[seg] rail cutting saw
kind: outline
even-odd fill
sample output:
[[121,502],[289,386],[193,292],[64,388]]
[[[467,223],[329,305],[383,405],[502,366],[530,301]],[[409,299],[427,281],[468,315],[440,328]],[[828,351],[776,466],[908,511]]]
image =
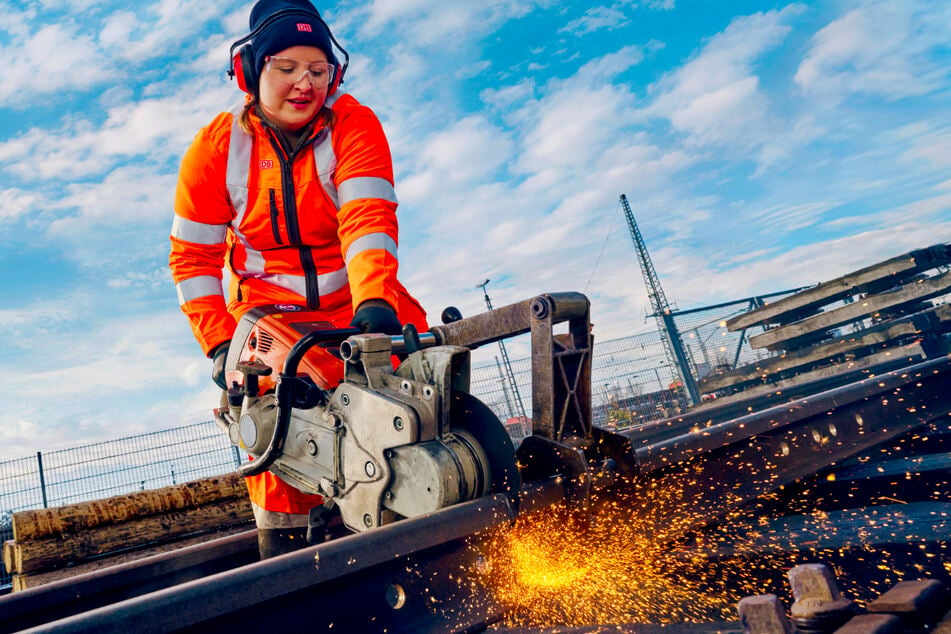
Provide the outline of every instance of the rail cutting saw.
[[[279,305],[251,309],[240,321],[228,353],[225,373],[231,387],[215,418],[233,442],[253,456],[239,471],[250,476],[268,469],[303,492],[322,495],[338,509],[346,528],[359,532],[494,493],[507,493],[515,501],[526,469],[532,477],[545,476],[554,457],[563,473],[566,459],[575,475],[586,471],[584,455],[561,441],[573,438],[589,444],[593,433],[604,433],[590,427],[590,330],[587,298],[577,293],[549,294],[463,320],[455,308],[443,312],[443,325],[419,334],[411,324],[397,337],[335,328],[299,306]],[[535,439],[524,444],[519,457],[502,423],[487,406],[470,394],[470,351],[477,346],[526,332],[532,332]],[[320,355],[333,355],[342,360],[342,379],[322,375]],[[568,321],[567,332],[556,336],[553,325]],[[533,456],[545,455],[543,466]],[[394,355],[402,360],[395,368]]]

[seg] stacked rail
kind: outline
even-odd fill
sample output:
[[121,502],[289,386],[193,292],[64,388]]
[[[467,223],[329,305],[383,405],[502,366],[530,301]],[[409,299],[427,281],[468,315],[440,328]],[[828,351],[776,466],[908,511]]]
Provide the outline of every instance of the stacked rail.
[[941,244],[907,253],[844,275],[734,317],[725,323],[730,332],[742,331],[753,348],[770,350],[775,356],[706,377],[699,382],[699,391],[719,398],[699,407],[705,409],[758,399],[777,402],[842,384],[898,367],[945,355],[951,350],[945,334],[951,330],[951,305],[936,303],[936,299],[951,292],[951,245]]

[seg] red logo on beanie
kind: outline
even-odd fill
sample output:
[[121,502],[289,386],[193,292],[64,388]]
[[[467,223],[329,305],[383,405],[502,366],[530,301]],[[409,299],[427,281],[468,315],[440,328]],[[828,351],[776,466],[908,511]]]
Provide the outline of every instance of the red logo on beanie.
[[307,32],[312,32],[312,28],[310,24],[303,23],[299,23],[296,25],[298,31]]

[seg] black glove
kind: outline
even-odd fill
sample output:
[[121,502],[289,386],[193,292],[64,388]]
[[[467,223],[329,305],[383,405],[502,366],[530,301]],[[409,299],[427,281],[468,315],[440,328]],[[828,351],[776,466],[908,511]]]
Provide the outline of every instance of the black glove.
[[401,335],[402,327],[393,309],[386,305],[370,305],[362,304],[356,312],[350,324],[351,327],[358,328],[364,333],[379,333],[391,335]]
[[213,360],[212,379],[222,390],[227,390],[227,385],[225,375],[225,364],[229,347],[230,347],[230,341],[226,341],[213,349],[211,356]]

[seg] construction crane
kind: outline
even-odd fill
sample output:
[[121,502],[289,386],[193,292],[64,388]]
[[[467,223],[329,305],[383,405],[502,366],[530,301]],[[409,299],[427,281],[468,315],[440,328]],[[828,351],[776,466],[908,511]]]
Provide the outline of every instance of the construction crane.
[[631,208],[625,194],[620,194],[620,201],[626,218],[653,312],[653,316],[657,318],[668,362],[686,390],[693,405],[700,402],[699,392],[691,371],[687,356],[672,316],[670,304],[666,297],[642,236],[637,225]]

